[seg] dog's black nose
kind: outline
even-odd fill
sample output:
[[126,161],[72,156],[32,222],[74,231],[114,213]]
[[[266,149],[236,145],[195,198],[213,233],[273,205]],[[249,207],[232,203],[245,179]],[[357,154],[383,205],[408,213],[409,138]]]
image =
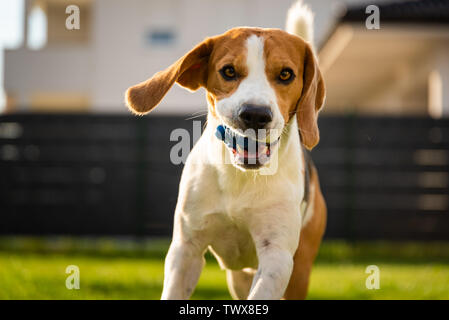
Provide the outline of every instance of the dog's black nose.
[[238,114],[239,118],[244,125],[246,130],[250,128],[255,130],[264,128],[267,124],[271,122],[273,116],[271,111],[269,107],[250,104],[244,104],[240,109]]

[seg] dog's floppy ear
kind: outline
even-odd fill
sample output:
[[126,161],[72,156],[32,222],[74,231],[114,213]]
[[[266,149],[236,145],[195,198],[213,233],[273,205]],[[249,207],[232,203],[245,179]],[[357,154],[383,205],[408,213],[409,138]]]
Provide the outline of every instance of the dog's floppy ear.
[[201,87],[206,85],[207,79],[209,57],[213,47],[214,38],[207,38],[193,49],[166,69],[157,73],[147,80],[129,88],[126,92],[126,102],[130,110],[135,113],[141,115],[147,113],[157,106],[162,99],[175,82],[188,89],[194,91]]
[[325,85],[314,54],[310,46],[306,44],[304,60],[303,83],[302,93],[297,106],[297,120],[302,142],[307,149],[311,150],[319,141],[319,132],[317,120],[319,111],[324,104],[325,96]]

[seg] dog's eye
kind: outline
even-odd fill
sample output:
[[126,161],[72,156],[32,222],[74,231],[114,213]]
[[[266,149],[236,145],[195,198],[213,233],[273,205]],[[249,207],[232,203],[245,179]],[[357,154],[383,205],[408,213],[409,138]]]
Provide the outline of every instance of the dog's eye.
[[236,79],[237,75],[236,71],[235,71],[234,67],[230,66],[224,66],[220,71],[220,72],[224,79],[229,81],[232,80]]
[[293,80],[294,76],[293,71],[289,68],[284,68],[280,73],[278,79],[283,83],[288,83]]

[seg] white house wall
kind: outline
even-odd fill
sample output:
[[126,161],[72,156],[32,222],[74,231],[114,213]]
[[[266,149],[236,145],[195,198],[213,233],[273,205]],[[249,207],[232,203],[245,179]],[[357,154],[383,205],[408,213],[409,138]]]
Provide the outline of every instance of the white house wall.
[[[171,64],[206,37],[221,33],[235,26],[259,26],[283,28],[286,13],[292,1],[288,0],[274,1],[252,0],[248,1],[234,0],[221,1],[199,0],[179,0],[157,1],[138,0],[134,1],[112,0],[97,0],[95,4],[93,47],[95,66],[94,79],[95,87],[92,99],[95,110],[109,111],[123,106],[123,92],[131,85],[146,79],[155,73]],[[162,102],[157,111],[164,113],[180,112],[188,114],[205,108],[204,90],[200,90],[193,94],[175,85]],[[145,33],[153,29],[162,29],[173,30],[176,38],[172,45],[164,46],[145,44]]]
[[[30,95],[37,91],[78,92],[82,94],[88,94],[92,110],[104,112],[126,112],[123,101],[123,94],[129,86],[146,79],[156,72],[168,66],[206,37],[222,33],[230,28],[238,26],[250,26],[283,28],[288,8],[296,0],[226,0],[92,0],[91,17],[92,15],[90,44],[78,48],[66,45],[59,48],[48,47],[41,51],[30,52],[25,49],[7,51],[6,58],[5,84],[6,91],[14,94],[18,105],[26,105],[30,103]],[[175,85],[155,112],[191,114],[205,107],[204,91],[200,90],[193,94]],[[308,2],[316,13],[317,42],[324,38],[334,22],[333,12],[335,5],[342,1],[330,0],[313,0]],[[153,29],[173,30],[175,37],[174,43],[166,46],[149,44],[145,39],[147,33]],[[350,3],[361,2],[364,0],[345,0]]]
[[47,48],[37,51],[33,51],[26,48],[22,48],[15,50],[5,50],[5,89],[8,94],[12,94],[18,107],[25,107],[31,104],[31,96],[36,93],[43,92],[56,92],[85,93],[89,94],[93,87],[92,82],[92,52],[86,47],[65,47]]

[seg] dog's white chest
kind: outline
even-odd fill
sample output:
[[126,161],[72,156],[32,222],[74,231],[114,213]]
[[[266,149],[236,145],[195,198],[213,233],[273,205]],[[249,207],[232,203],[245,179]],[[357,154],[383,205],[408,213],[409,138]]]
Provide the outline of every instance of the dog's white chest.
[[[221,189],[221,207],[216,214],[210,214],[204,217],[205,226],[211,230],[208,234],[212,235],[210,239],[211,243],[210,247],[220,264],[222,268],[232,269],[257,268],[258,262],[255,241],[259,233],[265,233],[271,228],[274,236],[280,230],[276,229],[278,225],[286,224],[299,230],[300,213],[298,185],[280,177],[274,179],[262,176],[248,177],[243,177],[241,181],[233,179],[227,180],[230,175],[224,175],[224,181],[219,181],[225,184],[225,189]],[[266,187],[269,183],[274,184],[274,188]],[[269,237],[266,241],[270,241]]]
[[215,214],[207,217],[210,226],[216,236],[211,238],[209,249],[213,252],[222,269],[228,269],[257,268],[258,263],[256,251],[252,237],[248,229],[237,221],[232,219],[228,214]]

